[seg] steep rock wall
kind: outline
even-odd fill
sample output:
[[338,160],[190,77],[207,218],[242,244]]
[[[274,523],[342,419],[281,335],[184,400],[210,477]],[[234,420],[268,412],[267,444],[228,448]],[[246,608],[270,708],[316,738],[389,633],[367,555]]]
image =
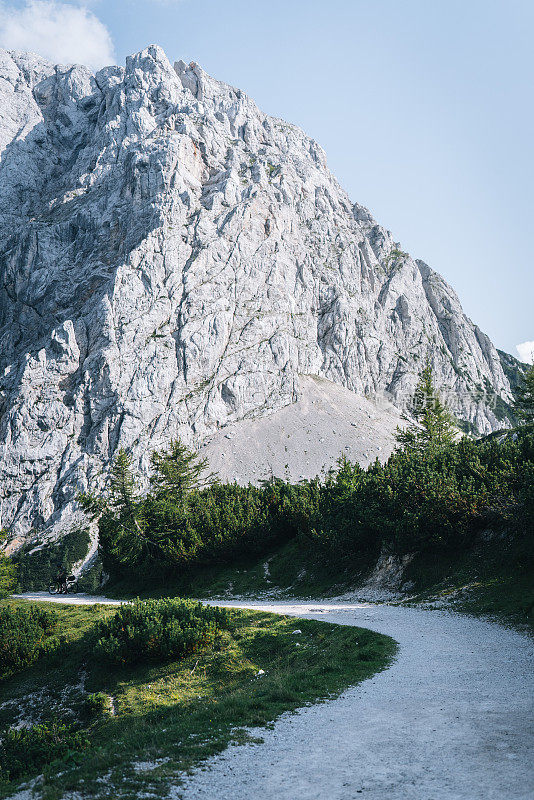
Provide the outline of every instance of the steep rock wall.
[[128,447],[145,469],[150,451],[178,435],[197,446],[225,425],[267,415],[299,400],[299,375],[320,376],[361,396],[386,396],[400,408],[407,402],[426,358],[432,358],[436,380],[457,415],[483,432],[496,428],[495,398],[504,406],[512,396],[495,347],[464,314],[453,290],[424,263],[410,258],[362,205],[353,204],[328,170],[322,149],[296,127],[263,114],[245,94],[208,76],[198,65],[170,64],[162,49],[152,46],[126,60],[126,67],[109,67],[93,75],[84,66],[57,67],[27,53],[0,53],[0,415],[2,523],[22,535],[31,529],[60,524],[72,513],[76,491],[99,484],[118,445]]

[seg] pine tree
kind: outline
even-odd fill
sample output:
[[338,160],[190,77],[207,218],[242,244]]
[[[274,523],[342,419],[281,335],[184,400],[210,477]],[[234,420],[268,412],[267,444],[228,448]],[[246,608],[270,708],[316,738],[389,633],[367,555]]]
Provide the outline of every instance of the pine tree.
[[[0,599],[2,599],[9,595],[15,588],[16,584],[16,565],[11,559],[3,553],[0,553]],[[8,536],[8,531],[5,529],[0,529],[0,545],[3,546]]]
[[117,514],[123,526],[127,528],[133,526],[137,533],[142,531],[137,517],[136,483],[131,470],[132,459],[123,448],[120,448],[114,460],[110,470],[109,508]]
[[196,490],[212,485],[217,481],[214,473],[205,474],[207,470],[207,460],[185,446],[180,440],[171,440],[169,449],[160,452],[156,451],[151,455],[151,462],[153,469],[151,480],[151,487],[156,497],[168,496],[173,502],[182,503],[188,494]]
[[121,447],[117,453],[110,469],[109,478],[109,489],[105,500],[99,528],[101,540],[107,540],[107,545],[114,558],[124,565],[130,566],[143,560],[149,553],[158,547],[147,534],[147,527],[144,520],[143,500],[137,496],[137,483],[132,471],[132,457]]
[[[403,417],[411,423],[405,429],[397,428],[396,438],[398,443],[407,448],[423,449],[444,447],[453,443],[456,437],[456,431],[451,414],[441,401],[433,383],[431,363],[427,362],[415,391],[411,405],[411,417]],[[415,419],[415,424],[411,419]]]
[[524,375],[523,380],[517,391],[517,397],[514,406],[514,410],[517,416],[523,425],[530,425],[534,424],[534,365],[529,367]]
[[129,515],[135,516],[136,494],[136,483],[131,470],[131,458],[124,449],[120,448],[110,468],[108,490],[105,495],[98,495],[92,492],[79,493],[77,499],[85,512],[94,519],[98,519],[102,513],[110,513],[125,517]]

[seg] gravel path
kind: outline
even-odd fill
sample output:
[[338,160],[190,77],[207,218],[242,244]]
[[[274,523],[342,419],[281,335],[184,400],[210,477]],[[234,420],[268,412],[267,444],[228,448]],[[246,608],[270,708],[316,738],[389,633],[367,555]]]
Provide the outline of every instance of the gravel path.
[[16,599],[24,599],[32,602],[41,601],[45,601],[62,604],[73,605],[92,605],[100,603],[110,605],[120,605],[122,601],[107,598],[104,596],[88,595],[84,593],[70,594],[56,594],[52,595],[48,592],[44,591],[28,592],[21,594],[15,594],[11,596]]
[[272,730],[257,732],[265,740],[262,745],[232,746],[170,793],[175,800],[353,800],[360,796],[367,800],[532,800],[534,794],[532,705],[533,697],[532,663],[534,640],[498,625],[448,612],[385,606],[269,603],[256,605],[264,610],[365,627],[393,636],[400,644],[398,659],[389,670],[344,693],[339,699],[282,716]]
[[[534,639],[492,623],[448,612],[381,605],[329,603],[235,603],[227,604],[364,627],[390,635],[400,643],[398,658],[389,670],[344,693],[337,699],[282,716],[271,730],[254,731],[265,740],[261,745],[232,746],[170,791],[172,800],[353,800],[360,796],[366,800],[532,800],[534,793],[533,673]],[[75,602],[106,602],[106,598],[76,597]],[[35,593],[33,599],[63,599]]]

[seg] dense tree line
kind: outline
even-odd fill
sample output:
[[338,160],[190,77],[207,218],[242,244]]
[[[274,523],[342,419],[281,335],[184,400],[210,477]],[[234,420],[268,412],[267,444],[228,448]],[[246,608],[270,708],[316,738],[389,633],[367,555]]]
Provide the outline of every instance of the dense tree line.
[[[84,495],[79,498],[86,511],[99,520],[99,542],[104,569],[114,576],[166,576],[195,564],[224,563],[244,554],[261,555],[297,535],[301,522],[318,503],[320,488],[318,480],[295,485],[276,479],[258,486],[218,483],[211,475],[207,481],[203,478],[205,464],[179,442],[172,442],[168,451],[156,454],[152,460],[154,470],[149,493],[139,497],[131,469],[131,460],[124,450],[119,451],[111,470],[109,489],[105,496]],[[168,476],[172,472],[172,484]]]
[[152,475],[149,493],[140,496],[127,452],[119,451],[111,471],[109,489],[103,496],[84,495],[79,499],[87,512],[99,519],[100,547],[104,568],[115,578],[162,578],[201,564],[232,563],[237,557],[263,555],[290,540],[298,542],[306,558],[352,570],[374,560],[385,545],[396,553],[466,549],[471,546],[485,529],[503,530],[532,542],[534,529],[534,452],[533,409],[534,367],[528,371],[515,408],[524,425],[500,436],[477,440],[460,436],[433,386],[431,367],[425,366],[413,400],[408,426],[397,432],[398,447],[384,465],[377,461],[365,469],[342,458],[323,482],[317,479],[293,484],[276,478],[256,486],[219,483],[213,475],[207,475],[206,463],[179,441],[172,442],[168,450],[152,454]]

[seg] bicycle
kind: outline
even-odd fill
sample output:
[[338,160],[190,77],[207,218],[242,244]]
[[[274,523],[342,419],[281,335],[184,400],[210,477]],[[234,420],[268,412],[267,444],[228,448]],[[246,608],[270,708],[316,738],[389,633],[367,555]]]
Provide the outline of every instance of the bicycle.
[[66,577],[65,583],[61,583],[57,580],[55,580],[49,585],[48,590],[50,594],[67,593],[78,593],[78,582],[76,576],[71,575]]

